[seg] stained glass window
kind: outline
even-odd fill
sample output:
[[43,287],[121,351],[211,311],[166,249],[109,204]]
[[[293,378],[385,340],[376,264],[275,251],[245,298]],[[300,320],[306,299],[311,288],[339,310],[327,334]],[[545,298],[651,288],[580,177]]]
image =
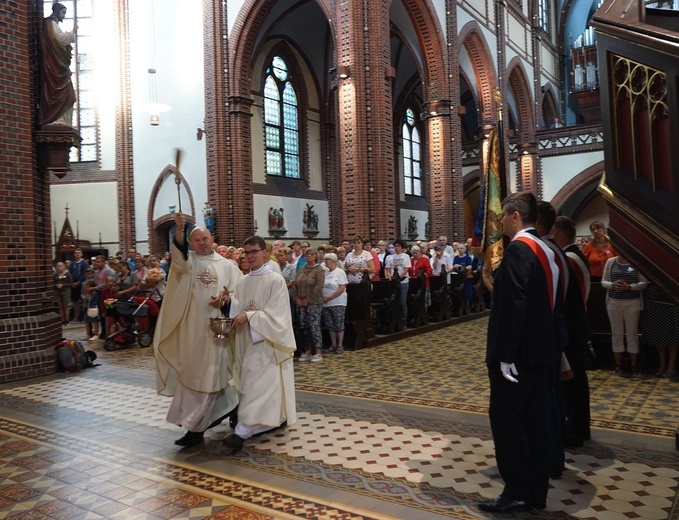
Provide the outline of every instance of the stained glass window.
[[[62,31],[67,32],[72,30],[73,24],[77,19],[77,38],[73,47],[71,63],[72,81],[76,94],[76,101],[74,105],[72,124],[80,133],[82,140],[79,148],[71,147],[69,161],[72,162],[96,161],[98,157],[98,147],[97,116],[94,92],[94,85],[95,81],[93,68],[94,32],[92,13],[92,0],[63,0],[59,1],[67,8],[65,19],[60,24]],[[44,17],[52,15],[52,2],[44,1]]]
[[406,111],[402,128],[403,166],[404,189],[406,195],[422,196],[421,155],[420,151],[421,147],[420,135],[417,126],[417,119],[413,110],[409,108]]
[[547,0],[538,0],[538,22],[539,28],[548,33],[549,31],[549,24],[548,11]]
[[266,78],[264,84],[264,121],[266,160],[266,174],[295,178],[300,178],[298,115],[298,105],[297,96],[293,85],[290,80],[290,74],[285,60],[278,56],[274,56],[266,71]]

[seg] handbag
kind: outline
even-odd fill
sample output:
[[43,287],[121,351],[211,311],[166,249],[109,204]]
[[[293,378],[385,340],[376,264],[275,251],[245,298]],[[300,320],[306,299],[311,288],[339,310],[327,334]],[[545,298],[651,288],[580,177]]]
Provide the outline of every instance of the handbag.
[[91,307],[87,308],[87,316],[90,318],[95,318],[99,317],[99,309],[95,307]]

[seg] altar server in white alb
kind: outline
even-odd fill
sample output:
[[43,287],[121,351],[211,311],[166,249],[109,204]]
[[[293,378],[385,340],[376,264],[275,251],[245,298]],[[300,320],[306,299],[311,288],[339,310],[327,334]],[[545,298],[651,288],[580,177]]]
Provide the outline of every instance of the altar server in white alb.
[[243,276],[241,271],[231,262],[212,251],[213,237],[205,228],[193,228],[186,243],[186,217],[180,212],[175,215],[176,230],[172,246],[172,263],[154,338],[154,348],[157,365],[157,390],[159,394],[173,397],[167,416],[167,421],[188,429],[186,435],[175,442],[178,446],[189,447],[203,443],[203,433],[237,411],[238,397],[233,378],[232,340],[216,338],[210,327],[210,317],[217,317],[224,311],[228,312],[221,294],[225,287],[233,289]]
[[[239,281],[231,300],[231,315],[233,319],[231,335],[235,336],[235,368],[239,382],[239,401],[238,423],[235,428],[235,432],[224,439],[224,444],[234,452],[240,450],[247,438],[296,423],[296,411],[293,364],[293,358],[296,347],[291,318],[289,294],[285,280],[281,275],[272,271],[266,263],[269,257],[262,237],[254,236],[244,241],[244,253],[251,271]],[[222,296],[229,297],[224,290]]]

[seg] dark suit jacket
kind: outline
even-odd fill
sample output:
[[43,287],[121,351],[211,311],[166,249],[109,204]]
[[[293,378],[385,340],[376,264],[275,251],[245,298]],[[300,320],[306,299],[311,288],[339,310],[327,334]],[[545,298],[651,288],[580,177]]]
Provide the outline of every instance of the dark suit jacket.
[[[493,286],[491,313],[488,330],[486,363],[506,362],[531,367],[553,364],[558,360],[561,351],[558,342],[545,273],[539,260],[530,247],[521,241],[513,240],[505,249],[501,265],[497,270]],[[532,229],[531,234],[537,235]]]
[[[582,295],[577,276],[573,270],[570,274],[569,284],[564,303],[564,311],[571,345],[584,345],[589,341],[591,336],[586,308],[586,302],[582,300]],[[574,244],[565,248],[565,252],[574,253],[589,267],[589,262],[577,246]],[[569,268],[573,269],[569,261]],[[587,276],[588,272],[583,275]]]

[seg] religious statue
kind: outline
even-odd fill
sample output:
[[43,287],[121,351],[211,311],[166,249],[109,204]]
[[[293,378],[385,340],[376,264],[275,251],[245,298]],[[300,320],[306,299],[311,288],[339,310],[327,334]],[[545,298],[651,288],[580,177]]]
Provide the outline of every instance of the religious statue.
[[284,235],[288,231],[285,229],[284,214],[284,208],[278,208],[270,207],[268,219],[269,219],[269,232],[273,237],[279,238]]
[[410,236],[414,236],[416,237],[418,235],[417,224],[418,221],[414,215],[410,215],[407,226],[407,233],[410,238]]
[[424,229],[425,238],[430,239],[431,235],[431,230],[430,223],[429,219],[425,224]]
[[203,212],[205,227],[208,231],[214,235],[216,227],[215,226],[215,213],[214,209],[210,206],[208,202],[205,202],[205,207],[203,208]]
[[73,107],[76,100],[75,92],[71,80],[70,62],[71,62],[72,45],[76,40],[76,33],[77,27],[74,22],[73,32],[63,32],[58,24],[64,20],[67,8],[62,3],[53,3],[52,8],[52,14],[44,19],[42,43],[42,87],[40,109],[40,123],[44,125],[51,124],[72,126]]
[[318,226],[318,215],[313,209],[314,206],[307,203],[306,208],[303,213],[303,234],[309,238],[313,238],[319,233]]
[[318,230],[318,216],[313,209],[314,206],[307,203],[306,206],[308,207],[304,210],[303,217],[303,224],[304,230]]

